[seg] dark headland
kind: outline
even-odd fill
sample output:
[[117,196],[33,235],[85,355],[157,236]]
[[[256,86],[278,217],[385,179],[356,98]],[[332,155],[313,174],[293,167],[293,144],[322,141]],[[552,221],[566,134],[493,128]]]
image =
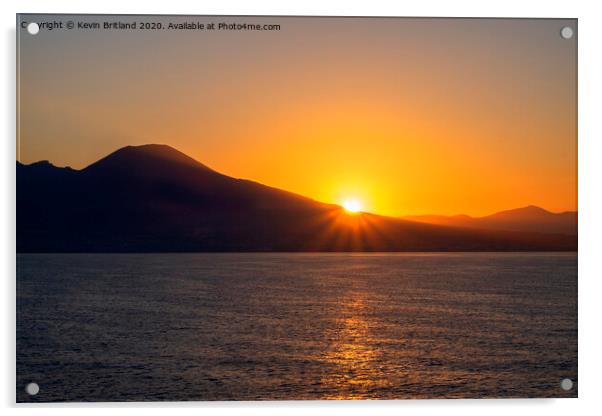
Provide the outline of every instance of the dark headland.
[[435,216],[395,218],[366,213],[348,215],[340,206],[318,202],[308,198],[251,181],[224,176],[167,145],[126,146],[81,170],[56,167],[46,161],[25,165],[17,162],[17,252],[253,252],[276,251],[286,252],[381,251],[572,251],[577,249],[577,213],[552,214],[537,207],[528,207],[480,218]]

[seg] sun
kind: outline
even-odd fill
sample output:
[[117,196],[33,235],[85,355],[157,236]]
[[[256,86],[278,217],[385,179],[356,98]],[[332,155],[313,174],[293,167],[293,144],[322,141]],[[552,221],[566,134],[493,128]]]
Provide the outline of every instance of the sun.
[[351,213],[357,213],[361,210],[362,206],[360,201],[356,199],[347,199],[343,201],[342,205],[345,210]]

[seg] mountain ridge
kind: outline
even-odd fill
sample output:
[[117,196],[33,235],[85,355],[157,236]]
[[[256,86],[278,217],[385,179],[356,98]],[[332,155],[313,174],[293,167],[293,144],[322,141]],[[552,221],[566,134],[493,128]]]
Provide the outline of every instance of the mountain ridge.
[[566,211],[555,213],[534,205],[533,205],[501,211],[481,217],[474,217],[462,214],[449,216],[439,215],[427,215],[407,216],[399,217],[412,221],[459,227],[494,229],[503,229],[511,231],[531,231],[557,233],[573,235],[577,235],[577,223],[578,213],[575,211]]
[[576,237],[553,234],[499,231],[493,232],[429,224],[366,213],[348,216],[339,205],[328,204],[249,180],[233,178],[220,173],[167,145],[125,146],[80,170],[43,165],[17,163],[17,251],[22,252],[89,252],[208,251],[447,251],[576,250]]

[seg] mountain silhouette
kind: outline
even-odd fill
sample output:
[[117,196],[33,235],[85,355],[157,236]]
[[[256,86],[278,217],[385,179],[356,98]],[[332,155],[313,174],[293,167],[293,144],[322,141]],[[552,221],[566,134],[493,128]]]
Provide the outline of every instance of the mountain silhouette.
[[56,167],[46,161],[25,165],[17,162],[17,252],[168,252],[191,251],[444,251],[576,250],[576,236],[549,233],[475,229],[423,223],[365,213],[350,216],[338,205],[321,203],[305,197],[247,180],[233,178],[219,173],[169,146],[149,145],[124,147],[81,170]]
[[402,218],[408,220],[441,225],[498,230],[532,232],[555,233],[571,235],[577,235],[577,212],[571,212],[553,213],[539,207],[531,205],[526,207],[502,211],[488,216],[475,218],[466,215],[446,216],[429,215],[419,216],[407,216]]

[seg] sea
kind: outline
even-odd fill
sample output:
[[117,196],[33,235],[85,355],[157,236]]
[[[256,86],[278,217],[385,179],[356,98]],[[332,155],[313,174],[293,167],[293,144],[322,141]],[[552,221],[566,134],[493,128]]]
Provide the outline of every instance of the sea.
[[[303,400],[577,397],[577,253],[563,253],[198,253],[190,254],[17,254],[16,395],[17,402]],[[25,391],[28,383],[37,383],[40,392],[31,396]],[[570,390],[560,388],[564,378],[572,381]]]

